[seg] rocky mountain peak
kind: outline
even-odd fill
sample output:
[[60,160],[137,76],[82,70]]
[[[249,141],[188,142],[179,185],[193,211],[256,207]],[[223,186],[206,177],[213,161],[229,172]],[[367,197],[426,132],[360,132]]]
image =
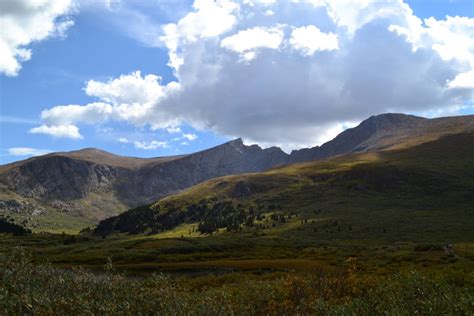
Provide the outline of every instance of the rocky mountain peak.
[[232,144],[238,146],[245,146],[243,142],[242,138],[239,137],[239,138],[234,139],[228,142],[228,144]]
[[347,129],[338,135],[332,140],[318,147],[318,146],[312,148],[293,151],[290,156],[290,162],[299,162],[326,158],[331,156],[374,149],[381,145],[380,138],[391,135],[405,133],[416,128],[423,128],[430,120],[425,118],[409,115],[397,113],[388,113],[369,117],[369,118],[363,121],[356,127]]
[[429,120],[425,118],[412,115],[403,114],[399,113],[388,113],[372,116],[362,122],[358,127],[363,128],[371,127],[376,130],[387,130],[397,128],[409,128],[418,127],[422,124]]

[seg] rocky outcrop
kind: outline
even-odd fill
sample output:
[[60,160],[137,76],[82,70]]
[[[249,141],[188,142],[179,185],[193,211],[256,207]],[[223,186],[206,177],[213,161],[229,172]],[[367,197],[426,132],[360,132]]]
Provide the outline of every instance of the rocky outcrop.
[[126,169],[96,164],[92,162],[86,161],[60,156],[44,156],[21,165],[8,171],[1,175],[1,182],[17,193],[25,197],[41,198],[48,200],[63,200],[80,199],[86,196],[91,192],[101,191],[99,189],[110,187],[113,182],[118,178],[130,176],[130,172]]

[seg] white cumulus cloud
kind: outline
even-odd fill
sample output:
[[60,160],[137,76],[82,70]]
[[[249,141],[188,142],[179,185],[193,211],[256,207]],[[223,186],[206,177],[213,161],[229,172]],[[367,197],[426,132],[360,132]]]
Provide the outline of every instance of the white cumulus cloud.
[[324,33],[320,31],[320,29],[313,25],[309,25],[298,28],[295,28],[291,34],[290,43],[295,49],[300,50],[307,55],[311,55],[318,51],[329,50],[333,50],[338,49],[338,42],[337,35],[333,33]]
[[199,137],[195,134],[190,133],[186,134],[183,134],[182,136],[183,138],[188,140],[189,141],[193,141],[197,139]]
[[0,23],[1,27],[0,36],[0,72],[8,76],[16,76],[22,67],[22,62],[29,60],[32,55],[32,50],[28,47],[31,43],[40,41],[52,36],[56,36],[63,37],[67,29],[73,25],[73,21],[67,16],[73,9],[73,5],[71,0],[2,0],[0,3]]
[[108,119],[112,112],[112,106],[108,104],[100,102],[87,104],[86,106],[74,105],[63,105],[42,111],[41,115],[41,119],[48,124],[67,125],[81,122],[90,123],[95,123],[104,121]]
[[426,26],[426,31],[433,41],[432,48],[438,52],[444,60],[456,59],[470,63],[474,68],[474,18],[462,17],[457,16],[453,17],[448,16],[445,20],[437,20],[433,17],[423,20]]
[[161,36],[161,40],[169,50],[169,54],[170,58],[169,65],[176,69],[182,64],[182,59],[178,56],[183,44],[189,44],[205,38],[216,37],[232,29],[237,21],[236,16],[232,13],[240,7],[235,3],[228,0],[219,0],[215,1],[203,0],[195,0],[193,4],[193,10],[176,23],[170,23],[163,26],[164,35]]
[[80,134],[78,126],[73,125],[43,125],[30,129],[29,132],[33,134],[44,134],[49,135],[55,138],[64,138],[77,139],[81,139],[84,137]]
[[[99,102],[94,102],[84,105],[61,105],[48,109],[42,111],[41,116],[42,121],[47,125],[62,126],[72,126],[79,123],[92,124],[104,122],[111,120],[129,122],[138,126],[149,124],[155,129],[162,128],[175,128],[181,122],[174,114],[172,117],[169,111],[161,111],[156,106],[162,98],[180,88],[176,82],[172,82],[166,85],[161,85],[159,76],[149,75],[142,76],[140,72],[136,71],[104,82],[91,80],[86,83],[85,90],[86,94],[97,98]],[[77,131],[77,135],[80,135],[78,128],[74,126]]]
[[256,49],[263,48],[277,49],[282,42],[284,34],[280,27],[267,28],[257,27],[240,31],[236,34],[225,38],[221,41],[221,46],[234,52],[243,53],[243,57],[247,60],[250,60],[254,58]]
[[[448,82],[449,87],[454,88],[461,88],[474,89],[474,70],[472,70],[467,72],[458,74],[454,79]],[[474,90],[473,92],[473,98],[474,96]]]
[[[343,128],[345,122],[356,122],[371,115],[387,112],[423,113],[428,111],[458,108],[472,99],[472,72],[474,68],[473,19],[465,17],[449,17],[439,20],[432,18],[423,20],[416,16],[408,5],[402,1],[339,0],[235,1],[226,0],[212,1],[196,0],[189,12],[175,22],[163,25],[160,40],[168,53],[175,80],[165,85],[161,83],[159,74],[142,76],[139,71],[105,81],[88,81],[85,92],[107,106],[93,107],[87,104],[80,112],[73,108],[74,118],[58,115],[43,115],[45,123],[59,125],[92,122],[88,113],[93,109],[96,114],[94,119],[126,122],[138,126],[148,125],[153,129],[165,129],[169,132],[182,133],[177,129],[183,122],[199,130],[209,130],[231,137],[240,136],[246,140],[268,145],[280,145],[286,148],[314,145],[324,141]],[[138,148],[149,147],[151,143],[138,142]],[[270,9],[273,15],[265,14]]]
[[164,88],[160,83],[162,79],[158,76],[150,74],[142,77],[140,71],[136,71],[126,75],[121,75],[120,77],[103,82],[91,80],[86,83],[85,91],[87,95],[99,98],[105,102],[109,102],[113,104],[129,104],[138,103],[142,104],[156,101],[164,95]]
[[134,144],[135,148],[140,149],[147,150],[151,150],[163,148],[167,148],[169,147],[167,142],[163,141],[151,140],[153,141],[148,142],[144,141],[140,142],[141,141],[135,141]]
[[53,152],[50,150],[41,149],[26,147],[15,147],[13,148],[9,148],[8,150],[8,154],[14,156],[38,156],[47,154]]

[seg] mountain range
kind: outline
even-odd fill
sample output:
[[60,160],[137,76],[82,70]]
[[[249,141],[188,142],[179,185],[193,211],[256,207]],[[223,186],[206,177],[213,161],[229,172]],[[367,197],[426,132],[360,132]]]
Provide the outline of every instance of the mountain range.
[[32,158],[0,166],[0,211],[12,216],[23,219],[26,225],[39,229],[47,229],[56,221],[51,218],[62,217],[63,229],[82,227],[121,213],[130,208],[151,203],[166,196],[180,192],[187,188],[209,179],[227,175],[260,172],[273,168],[296,163],[318,160],[345,154],[401,149],[433,141],[445,136],[474,131],[474,116],[465,116],[430,119],[402,114],[383,114],[368,118],[356,127],[346,130],[330,141],[321,146],[297,150],[287,154],[277,147],[263,149],[256,145],[246,146],[240,138],[210,149],[187,155],[152,158],[139,158],[118,156],[98,149],[90,148],[69,152],[59,152]]

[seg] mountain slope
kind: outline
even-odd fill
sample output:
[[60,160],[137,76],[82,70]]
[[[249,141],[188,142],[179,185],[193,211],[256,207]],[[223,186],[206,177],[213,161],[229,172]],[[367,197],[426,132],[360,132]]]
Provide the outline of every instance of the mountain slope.
[[0,206],[7,212],[31,214],[36,210],[41,214],[47,214],[49,210],[91,220],[101,219],[118,213],[136,205],[147,203],[213,177],[236,173],[261,171],[286,162],[286,154],[277,148],[263,149],[257,146],[246,146],[238,139],[208,150],[185,156],[146,159],[117,156],[97,149],[88,149],[67,153],[55,153],[3,166],[0,172],[0,198],[3,202]]
[[155,203],[128,211],[120,215],[102,221],[95,230],[96,234],[105,236],[115,232],[142,233],[158,233],[181,227],[189,227],[203,233],[236,234],[241,237],[256,233],[263,239],[275,236],[282,238],[307,238],[352,239],[435,240],[473,240],[474,227],[474,131],[449,135],[416,146],[375,152],[351,154],[325,160],[286,166],[259,173],[228,176],[209,180],[192,187],[181,193],[164,198]]
[[400,146],[411,146],[439,138],[441,136],[465,131],[474,130],[474,115],[464,116],[429,119],[410,115],[389,113],[371,117],[364,121],[356,127],[345,130],[332,140],[322,145],[307,149],[296,150],[291,153],[289,163],[308,161],[327,158],[337,155],[358,152],[362,152],[393,148]]
[[[474,116],[451,117],[436,119],[428,119],[400,114],[383,114],[366,119],[358,126],[343,132],[331,141],[317,147],[295,151],[288,155],[276,147],[261,149],[258,145],[245,146],[240,138],[219,146],[189,155],[146,159],[119,156],[96,149],[91,148],[70,152],[54,153],[0,166],[0,212],[16,215],[21,220],[26,219],[33,228],[41,229],[41,223],[48,222],[49,227],[54,227],[57,218],[61,218],[62,225],[60,229],[66,229],[73,224],[79,227],[122,212],[132,207],[150,203],[167,195],[173,194],[203,181],[216,177],[240,173],[259,172],[278,166],[299,162],[316,160],[356,152],[368,152],[376,150],[412,146],[437,139],[442,136],[461,132],[474,130]],[[243,186],[241,195],[246,192]]]
[[80,150],[68,152],[58,152],[45,155],[39,157],[35,157],[20,161],[0,166],[0,173],[16,168],[40,159],[47,159],[55,157],[62,157],[84,161],[85,161],[100,165],[106,165],[114,167],[119,167],[127,169],[136,169],[148,164],[167,162],[184,157],[184,155],[180,156],[149,158],[141,158],[121,156],[117,155],[95,148],[85,148]]

